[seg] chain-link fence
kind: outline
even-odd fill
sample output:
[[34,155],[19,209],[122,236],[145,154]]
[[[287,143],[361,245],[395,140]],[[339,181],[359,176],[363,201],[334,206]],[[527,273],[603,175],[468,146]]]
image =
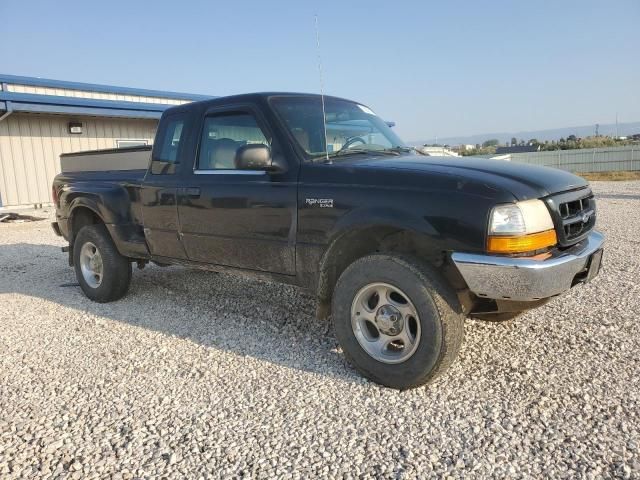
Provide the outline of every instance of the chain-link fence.
[[552,167],[574,172],[634,171],[640,170],[640,145],[630,145],[621,147],[611,147],[588,149],[548,151],[540,152],[510,154],[511,161]]

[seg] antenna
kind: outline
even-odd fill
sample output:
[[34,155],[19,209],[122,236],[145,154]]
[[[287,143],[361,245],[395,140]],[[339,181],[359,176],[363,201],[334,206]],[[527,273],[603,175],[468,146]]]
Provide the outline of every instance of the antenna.
[[326,121],[326,117],[324,97],[324,91],[322,70],[322,66],[320,45],[320,41],[318,21],[318,16],[316,13],[315,18],[315,24],[317,47],[318,68],[319,74],[320,89],[322,108],[323,126],[324,130],[325,148],[326,161],[329,162],[328,147],[328,143]]

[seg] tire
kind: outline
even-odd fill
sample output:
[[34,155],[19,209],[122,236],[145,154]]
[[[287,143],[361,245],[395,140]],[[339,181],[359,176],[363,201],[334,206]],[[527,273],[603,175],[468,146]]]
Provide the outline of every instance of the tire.
[[[433,380],[450,366],[456,357],[463,340],[464,330],[464,316],[456,294],[437,272],[413,257],[399,255],[373,254],[357,260],[348,267],[339,278],[333,295],[332,314],[335,333],[347,360],[364,376],[381,385],[402,390],[421,386]],[[401,324],[408,340],[398,342],[387,334],[392,335],[399,330]],[[371,346],[370,340],[385,346],[380,353],[370,354],[365,348],[380,352],[379,348]],[[374,321],[362,320],[361,314],[368,319],[374,317]],[[377,291],[369,298],[369,289]],[[383,296],[387,298],[383,303],[378,302]],[[396,306],[399,310],[399,316],[394,313]],[[402,296],[406,297],[404,302],[399,301]],[[412,318],[412,310],[418,317]]]
[[[104,224],[95,224],[83,227],[75,238],[73,251],[74,267],[77,280],[86,296],[93,301],[100,303],[106,303],[120,299],[127,293],[131,280],[132,270],[130,261],[126,258],[119,254]],[[90,255],[92,251],[97,252],[97,263],[91,264]],[[100,275],[91,275],[91,272],[100,271]],[[100,269],[95,266],[101,264]],[[88,268],[83,269],[83,265]]]
[[471,317],[480,320],[499,323],[509,321],[514,319],[521,315],[525,311],[517,311],[515,312],[489,313],[483,314],[472,314]]

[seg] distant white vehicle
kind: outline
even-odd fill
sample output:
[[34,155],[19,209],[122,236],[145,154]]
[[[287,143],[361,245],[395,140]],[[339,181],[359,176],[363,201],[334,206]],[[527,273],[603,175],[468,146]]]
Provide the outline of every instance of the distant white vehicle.
[[489,157],[494,160],[498,160],[511,161],[511,154],[503,154],[499,155],[496,155]]
[[444,147],[428,146],[422,146],[417,149],[422,153],[426,155],[433,156],[451,156],[458,157],[459,154],[449,149]]

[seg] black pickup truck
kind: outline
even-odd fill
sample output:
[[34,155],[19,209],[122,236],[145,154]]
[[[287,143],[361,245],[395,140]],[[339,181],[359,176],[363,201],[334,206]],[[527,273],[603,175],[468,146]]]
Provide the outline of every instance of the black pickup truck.
[[594,230],[596,213],[594,197],[586,180],[560,170],[477,158],[428,157],[405,145],[391,129],[365,105],[343,99],[304,94],[263,93],[232,96],[170,108],[162,115],[153,148],[62,155],[63,172],[53,180],[53,197],[57,210],[54,230],[69,241],[69,259],[84,293],[95,302],[110,302],[126,295],[135,262],[141,268],[149,262],[252,274],[309,289],[318,297],[317,315],[333,319],[335,334],[347,359],[367,377],[382,384],[403,389],[425,384],[452,363],[462,342],[465,316],[498,321],[510,319],[598,275],[604,238]]

